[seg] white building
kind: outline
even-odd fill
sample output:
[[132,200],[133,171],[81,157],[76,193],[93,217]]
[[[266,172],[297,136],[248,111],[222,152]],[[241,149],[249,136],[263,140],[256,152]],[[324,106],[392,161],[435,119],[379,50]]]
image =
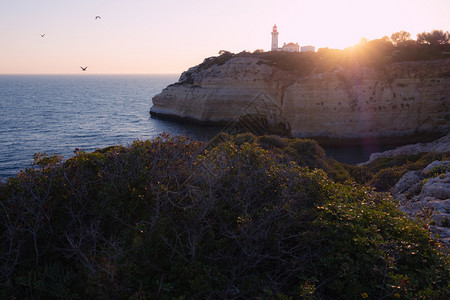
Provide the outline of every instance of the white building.
[[307,45],[309,46],[302,46],[301,48],[301,52],[315,52],[315,47],[313,46]]
[[298,43],[295,44],[291,42],[291,43],[286,44],[285,42],[284,44],[280,51],[291,52],[299,52],[299,49],[300,47]]
[[276,25],[274,25],[271,34],[272,36],[271,51],[295,52],[308,52],[312,51],[312,52],[316,51],[314,46],[304,46],[300,47],[298,43],[288,43],[287,45],[285,42],[281,48],[278,47],[278,37],[279,33]]

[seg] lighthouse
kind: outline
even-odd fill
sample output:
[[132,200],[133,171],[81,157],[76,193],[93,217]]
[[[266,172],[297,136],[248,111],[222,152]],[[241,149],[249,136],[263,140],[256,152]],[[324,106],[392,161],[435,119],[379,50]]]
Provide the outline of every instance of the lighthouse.
[[272,38],[271,51],[278,51],[278,32],[276,24],[275,26],[274,24],[272,33]]

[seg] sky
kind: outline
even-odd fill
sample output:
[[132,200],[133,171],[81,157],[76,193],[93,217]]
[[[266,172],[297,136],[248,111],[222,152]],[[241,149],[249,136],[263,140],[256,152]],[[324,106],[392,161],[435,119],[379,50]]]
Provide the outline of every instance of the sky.
[[450,0],[267,0],[157,0],[0,0],[0,74],[79,74],[82,66],[89,66],[84,73],[97,74],[178,74],[202,62],[204,58],[218,55],[219,50],[227,50],[235,53],[259,49],[270,50],[272,26],[276,23],[279,33],[279,45],[291,42],[315,46],[316,50],[323,47],[342,49],[355,44],[362,38],[375,39],[403,30],[409,31],[414,39],[417,33],[439,29],[450,31]]

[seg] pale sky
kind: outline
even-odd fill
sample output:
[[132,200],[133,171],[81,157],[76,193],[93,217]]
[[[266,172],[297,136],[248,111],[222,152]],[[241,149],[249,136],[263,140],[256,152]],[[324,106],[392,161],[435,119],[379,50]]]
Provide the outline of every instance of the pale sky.
[[[221,49],[237,53],[245,50],[270,49],[272,25],[277,24],[279,32],[279,45],[291,42],[317,47],[342,48],[354,45],[363,37],[372,40],[402,30],[409,31],[414,39],[417,33],[439,29],[450,32],[450,0],[279,0],[275,1],[269,0],[160,0],[0,0],[0,74],[77,74],[81,72],[80,66],[89,66],[85,73],[96,74],[134,74],[179,73],[202,62],[204,58],[217,55]],[[97,15],[102,18],[95,21]]]

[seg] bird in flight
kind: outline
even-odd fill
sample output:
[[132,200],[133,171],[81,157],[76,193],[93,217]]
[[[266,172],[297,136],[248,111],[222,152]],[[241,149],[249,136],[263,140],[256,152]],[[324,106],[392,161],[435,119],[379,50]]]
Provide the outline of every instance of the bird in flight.
[[100,16],[96,16],[95,19],[95,20],[100,19],[102,18]]
[[44,37],[45,36],[45,32],[44,34],[40,34],[41,37]]
[[88,66],[84,67],[79,67],[83,70],[81,71],[86,71],[87,67]]

